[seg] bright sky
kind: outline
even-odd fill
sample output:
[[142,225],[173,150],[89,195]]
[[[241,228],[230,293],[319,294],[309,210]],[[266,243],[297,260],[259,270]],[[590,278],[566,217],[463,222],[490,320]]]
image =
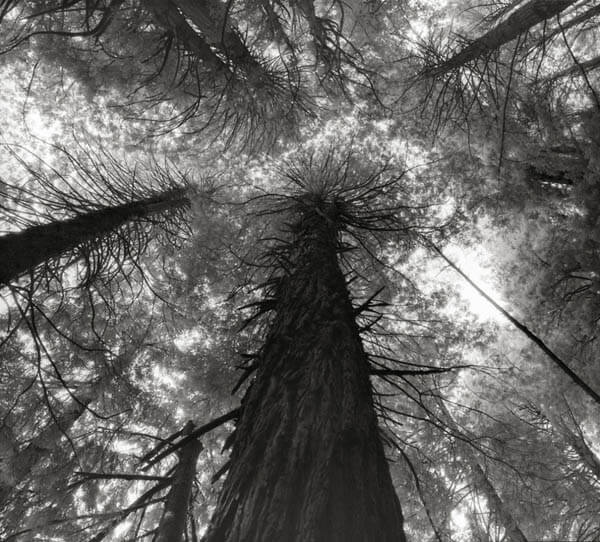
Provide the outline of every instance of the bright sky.
[[[450,300],[444,311],[450,316],[460,316],[465,308],[480,321],[499,323],[505,322],[504,317],[454,270],[439,257],[424,249],[418,249],[410,257],[408,262],[400,266],[405,274],[414,280],[424,294],[430,295],[437,291],[444,291],[453,292],[457,297],[456,303]],[[456,245],[451,245],[443,249],[444,254],[501,306],[505,306],[506,302],[499,288],[498,279],[493,269],[494,256],[482,247],[468,247]]]
[[[501,291],[497,288],[498,278],[494,272],[491,264],[494,260],[494,256],[481,246],[468,248],[456,246],[449,246],[444,251],[445,255],[454,263],[476,284],[501,306],[506,306],[506,302],[503,298]],[[470,309],[479,319],[485,321],[504,322],[504,317],[474,288],[455,271],[448,267],[445,273],[444,280],[449,280]]]

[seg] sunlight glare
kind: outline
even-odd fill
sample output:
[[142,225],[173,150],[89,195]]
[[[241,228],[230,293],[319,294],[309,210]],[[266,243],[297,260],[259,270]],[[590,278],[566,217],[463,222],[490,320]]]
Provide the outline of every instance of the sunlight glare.
[[[493,269],[485,264],[493,260],[492,255],[482,247],[447,247],[444,252],[448,258],[476,284],[501,306],[506,304],[500,291],[494,287],[498,280]],[[473,314],[482,320],[487,321],[503,322],[504,318],[497,309],[451,268],[447,268],[445,280],[450,279],[459,295],[465,302]]]
[[25,116],[25,123],[29,132],[34,136],[44,141],[51,141],[61,134],[61,124],[48,118],[46,115],[42,115],[37,109],[29,109]]
[[199,346],[203,348],[210,348],[213,343],[213,341],[205,329],[198,327],[197,328],[183,331],[176,338],[174,342],[179,351],[183,353],[189,353]]
[[169,368],[158,366],[153,366],[152,372],[153,380],[166,388],[173,389],[178,389],[180,384],[185,378],[185,374],[181,372],[175,371],[171,368]]
[[141,449],[139,445],[130,441],[123,439],[116,439],[112,442],[111,449],[118,454],[128,455],[132,454],[139,453]]
[[458,508],[455,508],[451,513],[451,525],[453,532],[455,536],[454,540],[462,542],[467,542],[470,538],[471,532],[470,527],[470,523],[465,511]]
[[124,535],[129,531],[133,524],[133,521],[128,520],[116,526],[114,530],[111,537],[112,540],[122,540]]

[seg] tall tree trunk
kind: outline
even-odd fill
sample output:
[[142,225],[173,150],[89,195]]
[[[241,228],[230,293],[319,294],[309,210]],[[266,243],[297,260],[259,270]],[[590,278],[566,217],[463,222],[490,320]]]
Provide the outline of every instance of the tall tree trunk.
[[244,69],[248,74],[259,78],[263,73],[263,67],[255,58],[231,23],[229,10],[226,4],[216,0],[195,1],[191,0],[172,0],[177,6],[179,10],[199,28],[209,44],[222,50],[225,54],[236,66]]
[[587,20],[600,14],[600,6],[594,6],[579,15],[573,17],[566,21],[549,32],[545,32],[542,38],[532,46],[530,46],[530,50],[537,48],[541,48],[552,39],[556,35],[566,31],[571,28],[586,21]]
[[[171,488],[168,494],[164,512],[160,522],[155,542],[182,542],[185,531],[187,514],[191,495],[192,486],[196,471],[196,463],[202,448],[201,442],[194,438],[184,445],[179,455],[179,462],[177,466]],[[193,424],[187,424],[186,433],[190,433],[193,429]]]
[[581,76],[599,68],[600,68],[600,55],[593,57],[592,59],[575,64],[567,68],[553,74],[546,79],[548,81],[556,81],[561,78],[568,77]]
[[241,417],[237,425],[229,469],[206,540],[215,542],[405,542],[402,514],[385,457],[374,410],[366,356],[362,346],[344,278],[337,261],[339,245],[335,205],[322,202],[307,204],[291,228],[295,235],[286,254],[292,265],[275,281],[274,296],[275,316],[258,360],[257,374],[243,401]]
[[[490,511],[498,524],[505,529],[505,538],[506,542],[527,542],[527,539],[519,527],[516,521],[513,517],[509,509],[502,499],[489,479],[478,458],[469,445],[460,439],[456,439],[455,441],[460,450],[462,456],[467,460],[470,471],[473,486],[478,491],[486,498]],[[440,400],[438,403],[442,421],[455,433],[459,435],[463,434],[444,404]]]
[[14,448],[5,456],[0,458],[0,465],[2,469],[2,475],[0,485],[0,509],[1,511],[12,492],[18,485],[30,475],[31,471],[56,449],[65,432],[69,431],[74,424],[84,414],[89,404],[101,393],[102,387],[109,381],[106,377],[75,393],[79,402],[73,401],[52,421],[50,425],[32,440],[24,449],[20,450]]
[[24,273],[31,271],[43,263],[66,254],[86,242],[93,242],[115,231],[122,225],[163,213],[169,210],[185,206],[190,203],[184,189],[175,189],[138,201],[126,203],[113,207],[99,209],[67,219],[30,227],[21,231],[0,237],[0,286],[5,285],[15,280]]
[[554,429],[556,429],[562,436],[564,440],[574,451],[591,474],[600,482],[600,460],[589,446],[582,431],[571,412],[571,418],[576,428],[575,432],[564,419],[551,407],[544,410],[543,414],[548,420]]
[[578,0],[530,0],[513,10],[509,16],[483,35],[475,40],[453,56],[439,65],[427,70],[426,74],[431,77],[441,76],[452,70],[459,68],[487,53],[498,49],[503,45],[513,40],[536,25],[559,14]]
[[[527,539],[510,512],[508,508],[490,481],[484,470],[471,452],[469,459],[473,482],[476,489],[482,493],[486,498],[495,520],[505,529],[505,536],[504,540],[507,542],[527,542]],[[463,450],[467,448],[467,445],[462,445]]]
[[186,50],[204,63],[217,76],[230,74],[230,70],[226,63],[216,55],[205,38],[192,27],[188,22],[184,14],[179,10],[177,5],[171,0],[143,0],[143,4],[150,12],[157,23],[163,28],[173,34]]

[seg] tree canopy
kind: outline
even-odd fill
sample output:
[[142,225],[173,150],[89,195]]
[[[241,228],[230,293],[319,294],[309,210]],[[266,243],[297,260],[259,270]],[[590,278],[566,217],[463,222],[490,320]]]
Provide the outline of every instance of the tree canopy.
[[595,0],[392,1],[250,0],[0,0],[0,299],[0,539],[73,541],[338,542],[400,541],[473,542],[594,541],[600,538],[600,368],[597,361],[600,312],[600,3]]

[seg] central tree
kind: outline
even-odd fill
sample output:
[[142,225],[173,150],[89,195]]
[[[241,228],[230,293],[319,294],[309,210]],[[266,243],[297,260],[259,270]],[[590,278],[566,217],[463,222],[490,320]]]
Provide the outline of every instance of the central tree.
[[273,311],[265,342],[255,358],[256,375],[242,402],[242,412],[235,431],[229,469],[207,537],[206,542],[284,542],[404,542],[403,517],[385,456],[374,409],[367,354],[364,350],[344,274],[337,257],[349,248],[343,237],[350,215],[350,203],[341,198],[339,192],[322,189],[284,200],[288,221],[283,227],[287,236],[269,251],[269,262],[274,265],[274,273],[266,282],[266,298],[260,303],[262,311]]

